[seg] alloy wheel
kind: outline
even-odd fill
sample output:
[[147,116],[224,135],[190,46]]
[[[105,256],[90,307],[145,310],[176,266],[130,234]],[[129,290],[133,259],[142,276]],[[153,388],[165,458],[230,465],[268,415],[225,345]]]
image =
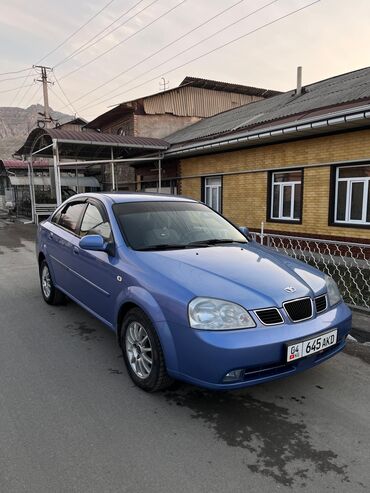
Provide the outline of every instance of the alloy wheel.
[[48,298],[50,297],[52,288],[50,272],[46,264],[45,266],[44,264],[41,275],[41,279],[42,289],[45,297]]
[[143,326],[138,322],[131,322],[127,328],[125,340],[126,353],[128,358],[129,363],[135,375],[141,379],[145,379],[148,378],[151,372],[153,364],[153,358],[151,342],[147,332]]

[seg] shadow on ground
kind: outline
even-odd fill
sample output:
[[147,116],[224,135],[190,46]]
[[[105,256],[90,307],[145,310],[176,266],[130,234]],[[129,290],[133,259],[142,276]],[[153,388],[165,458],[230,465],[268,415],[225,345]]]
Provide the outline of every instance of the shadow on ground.
[[[246,394],[240,395],[233,393],[215,393],[185,386],[176,392],[166,392],[165,397],[170,405],[183,406],[190,409],[192,418],[203,421],[213,430],[217,437],[231,447],[237,447],[248,450],[252,459],[246,462],[248,469],[253,472],[262,474],[271,478],[281,485],[288,487],[305,486],[311,470],[321,474],[334,473],[341,482],[349,482],[347,466],[339,462],[337,454],[330,450],[316,450],[310,441],[310,435],[304,421],[293,416],[287,408],[269,402],[265,402]],[[296,401],[304,400],[303,396]]]

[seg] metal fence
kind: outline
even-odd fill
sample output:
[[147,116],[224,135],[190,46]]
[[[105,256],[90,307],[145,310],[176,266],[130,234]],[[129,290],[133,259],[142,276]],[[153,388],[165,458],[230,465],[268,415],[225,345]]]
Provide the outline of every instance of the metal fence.
[[252,233],[254,239],[264,245],[303,261],[325,272],[333,277],[337,283],[345,301],[355,307],[364,309],[370,312],[370,244],[365,244],[344,242],[270,234]]

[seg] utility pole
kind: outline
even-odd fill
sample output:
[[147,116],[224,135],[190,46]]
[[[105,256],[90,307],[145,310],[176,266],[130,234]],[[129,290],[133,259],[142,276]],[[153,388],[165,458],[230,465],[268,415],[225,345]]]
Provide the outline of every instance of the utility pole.
[[[48,80],[48,72],[52,71],[51,67],[42,66],[35,66],[33,67],[41,70],[41,79],[37,79],[37,81],[42,83],[43,85],[44,112],[42,116],[44,117],[43,120],[46,128],[51,128],[53,125],[53,121],[50,114],[49,102],[48,93],[48,84],[54,84]],[[41,121],[39,120],[38,124]]]

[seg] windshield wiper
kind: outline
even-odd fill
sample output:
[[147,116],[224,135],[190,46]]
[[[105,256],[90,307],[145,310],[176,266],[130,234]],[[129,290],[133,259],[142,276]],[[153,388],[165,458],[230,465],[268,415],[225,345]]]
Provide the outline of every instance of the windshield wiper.
[[244,241],[238,241],[231,239],[209,239],[205,240],[201,240],[192,242],[185,244],[156,244],[137,249],[139,251],[149,251],[153,250],[154,251],[175,249],[198,248],[203,248],[218,244],[243,243],[241,244],[247,243],[247,241],[243,242]]
[[174,249],[182,249],[186,248],[187,245],[179,244],[156,244],[154,245],[150,245],[142,248],[136,249],[139,251],[161,250]]
[[186,247],[201,246],[208,246],[220,244],[241,243],[243,244],[248,242],[246,241],[239,241],[231,239],[209,239],[207,240],[202,240],[191,242],[186,245]]

